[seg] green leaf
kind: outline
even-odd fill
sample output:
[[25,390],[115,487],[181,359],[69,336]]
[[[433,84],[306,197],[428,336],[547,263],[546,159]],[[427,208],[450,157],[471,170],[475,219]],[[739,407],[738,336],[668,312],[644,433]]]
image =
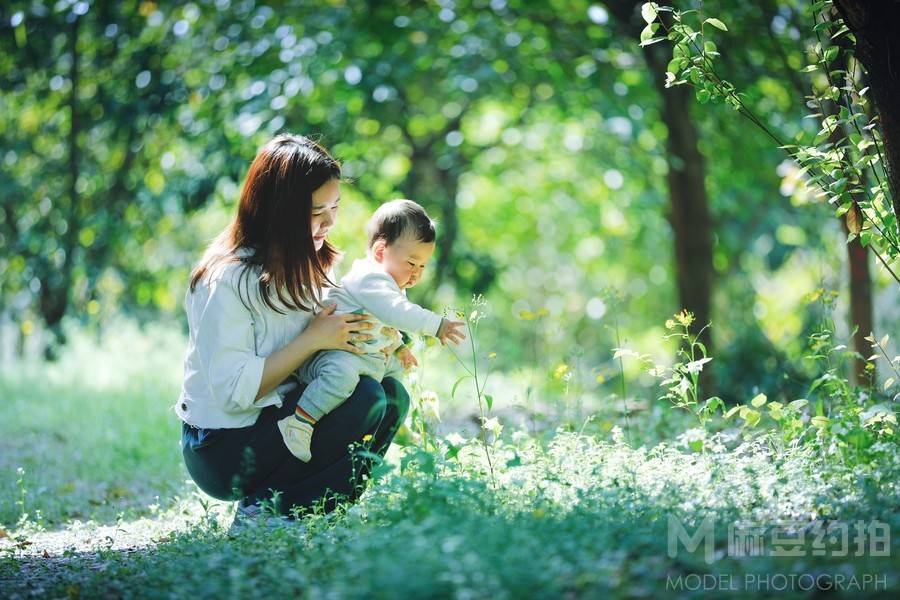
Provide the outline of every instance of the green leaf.
[[645,22],[649,24],[653,22],[657,17],[657,8],[656,3],[650,2],[646,2],[641,7],[641,15]]
[[751,409],[749,409],[742,415],[745,420],[745,424],[752,427],[758,424],[761,418],[761,413]]
[[822,416],[816,416],[811,419],[811,423],[816,427],[821,429],[827,426],[831,422],[830,418]]
[[733,407],[726,412],[724,416],[725,419],[728,419],[741,409],[743,407],[742,405],[738,405]]
[[767,401],[767,397],[764,393],[760,393],[755,396],[751,401],[751,405],[758,408],[764,406]]
[[492,410],[493,401],[493,397],[489,394],[485,394],[484,397],[487,405],[488,411]]
[[723,31],[728,31],[726,26],[720,19],[710,17],[705,20],[704,23],[708,23],[713,26]]
[[451,389],[451,398],[455,398],[455,394],[458,387],[463,381],[470,377],[469,375],[465,375],[461,377],[454,383],[454,384]]
[[704,405],[704,409],[711,412],[718,408],[722,409],[724,412],[724,402],[719,396],[714,396],[707,399]]
[[791,402],[786,406],[791,409],[798,410],[808,405],[808,399],[798,399]]
[[659,23],[653,23],[646,26],[642,31],[640,37],[641,43],[639,44],[641,47],[648,46],[666,39],[666,37],[652,37],[655,32],[659,27]]
[[680,57],[676,57],[671,60],[668,64],[666,70],[667,72],[676,73],[680,71],[681,67],[685,65],[687,61]]

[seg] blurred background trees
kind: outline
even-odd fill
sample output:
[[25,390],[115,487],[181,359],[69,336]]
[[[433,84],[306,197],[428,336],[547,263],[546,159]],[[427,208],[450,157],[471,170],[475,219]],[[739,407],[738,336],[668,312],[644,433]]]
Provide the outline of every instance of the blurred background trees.
[[[351,258],[364,252],[363,222],[378,203],[401,195],[419,200],[440,222],[438,253],[429,279],[411,295],[435,305],[460,305],[474,292],[487,295],[501,365],[580,363],[586,388],[609,385],[616,373],[608,349],[617,345],[615,326],[630,345],[656,351],[666,317],[685,307],[695,313],[699,326],[712,321],[703,340],[715,358],[705,384],[728,400],[748,394],[755,385],[791,394],[811,377],[801,354],[821,308],[803,299],[823,287],[842,291],[837,308],[844,332],[897,331],[897,289],[859,243],[846,247],[842,221],[808,189],[797,165],[728,106],[701,103],[689,90],[664,87],[669,53],[660,45],[640,47],[640,1],[488,0],[376,3],[359,0],[267,4],[248,0],[210,0],[177,5],[151,2],[10,2],[0,7],[0,299],[4,353],[53,352],[65,339],[65,325],[100,327],[121,313],[142,322],[181,319],[188,272],[210,238],[228,221],[246,168],[261,143],[281,130],[316,135],[342,160],[352,181],[335,239]],[[803,71],[816,39],[807,2],[768,0],[758,3],[708,2],[704,7],[730,25],[717,47],[722,67],[763,121],[790,137],[818,127],[807,118],[806,97],[818,82]]]

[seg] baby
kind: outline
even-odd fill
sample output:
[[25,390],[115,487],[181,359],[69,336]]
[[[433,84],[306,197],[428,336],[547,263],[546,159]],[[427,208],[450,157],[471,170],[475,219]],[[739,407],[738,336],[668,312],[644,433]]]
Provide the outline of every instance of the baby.
[[337,303],[336,313],[362,312],[372,316],[375,323],[373,339],[366,341],[366,354],[359,354],[338,350],[323,351],[299,369],[300,380],[308,384],[299,400],[294,414],[279,420],[278,425],[288,449],[299,459],[305,462],[311,460],[311,440],[316,422],[343,402],[353,393],[362,374],[380,381],[386,376],[397,375],[403,371],[403,367],[414,363],[414,359],[407,349],[399,344],[396,333],[390,329],[434,335],[443,343],[452,342],[457,345],[464,337],[462,330],[463,322],[448,320],[407,300],[405,290],[417,283],[435,248],[435,226],[422,207],[411,200],[395,200],[378,207],[367,225],[368,250],[366,259],[354,261],[352,268],[341,280],[341,287],[331,289],[327,299]]

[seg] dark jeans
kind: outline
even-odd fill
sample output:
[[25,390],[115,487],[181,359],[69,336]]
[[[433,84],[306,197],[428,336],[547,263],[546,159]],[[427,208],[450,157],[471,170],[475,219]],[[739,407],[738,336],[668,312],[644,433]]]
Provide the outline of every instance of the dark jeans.
[[305,463],[294,457],[286,447],[276,423],[280,419],[293,413],[302,390],[297,389],[287,395],[281,408],[271,406],[263,409],[254,425],[235,429],[196,429],[184,423],[182,433],[182,449],[187,470],[200,488],[209,495],[222,500],[238,500],[248,503],[277,498],[276,509],[285,514],[292,509],[320,507],[327,512],[334,509],[340,499],[355,501],[367,485],[363,475],[369,473],[373,459],[364,455],[368,452],[383,456],[404,419],[409,406],[409,397],[402,384],[392,378],[385,378],[380,384],[370,377],[361,377],[358,387],[345,402],[317,422],[311,442],[312,459]]

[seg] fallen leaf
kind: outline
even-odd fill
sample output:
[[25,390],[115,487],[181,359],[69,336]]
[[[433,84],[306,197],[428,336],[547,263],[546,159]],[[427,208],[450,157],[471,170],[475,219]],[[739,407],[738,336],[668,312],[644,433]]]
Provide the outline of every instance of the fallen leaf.
[[862,229],[862,215],[854,202],[846,214],[846,223],[848,231],[855,234],[859,234]]

